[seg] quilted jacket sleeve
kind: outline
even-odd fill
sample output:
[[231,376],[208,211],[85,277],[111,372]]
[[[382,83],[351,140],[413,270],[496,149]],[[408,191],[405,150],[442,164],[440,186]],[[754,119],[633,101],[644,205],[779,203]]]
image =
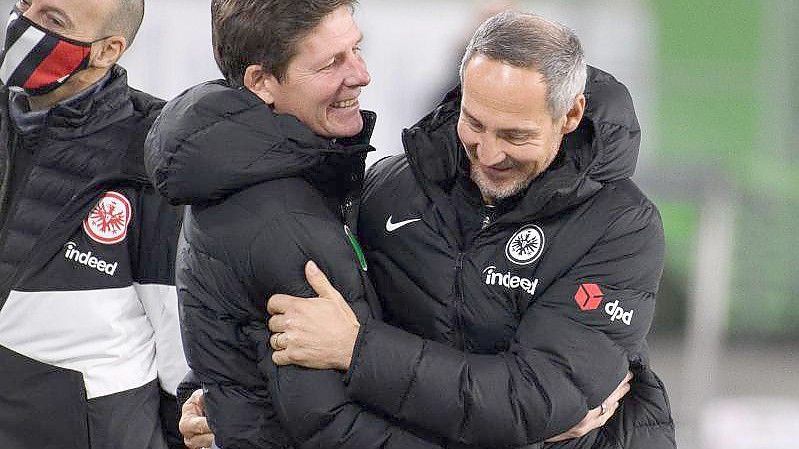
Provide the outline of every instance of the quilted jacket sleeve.
[[[350,371],[349,387],[353,398],[395,417],[460,443],[482,447],[520,446],[543,440],[569,429],[583,418],[589,408],[597,407],[618,385],[628,368],[628,361],[640,359],[654,311],[655,293],[662,269],[663,253],[663,235],[659,215],[652,204],[628,210],[612,224],[604,236],[582,258],[548,288],[538,294],[538,299],[525,313],[509,350],[495,355],[478,355],[461,352],[375,321],[362,327]],[[583,310],[596,295],[605,294],[603,302],[592,310]],[[668,417],[668,410],[655,405],[654,415]],[[589,293],[585,298],[579,294],[587,288]],[[580,440],[572,440],[572,444],[585,444]]]
[[[280,292],[313,297],[313,292],[305,281],[303,269],[306,260],[313,259],[331,274],[332,281],[353,300],[353,306],[362,321],[370,317],[363,286],[364,279],[340,222],[315,216],[289,213],[276,215],[265,222],[261,233],[252,240],[246,253],[233,264],[216,264],[209,255],[188,252],[182,257],[192,257],[212,268],[203,279],[192,279],[193,285],[180,293],[199,296],[183,303],[187,352],[191,365],[205,390],[207,413],[219,446],[226,449],[282,447],[323,448],[438,448],[437,444],[423,440],[395,423],[358,405],[347,396],[341,372],[310,370],[293,366],[277,367],[271,361],[265,304],[271,294]],[[234,281],[243,273],[248,273],[255,282],[247,288]]]

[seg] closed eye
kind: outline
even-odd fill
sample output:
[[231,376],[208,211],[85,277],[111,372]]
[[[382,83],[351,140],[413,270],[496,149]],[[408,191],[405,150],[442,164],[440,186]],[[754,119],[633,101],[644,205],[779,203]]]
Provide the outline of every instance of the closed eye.
[[532,136],[528,135],[507,135],[509,136],[504,136],[504,139],[508,142],[514,145],[523,145],[529,142]]
[[64,28],[64,23],[61,19],[57,17],[52,15],[48,15],[46,19],[48,23],[55,26],[59,28]]

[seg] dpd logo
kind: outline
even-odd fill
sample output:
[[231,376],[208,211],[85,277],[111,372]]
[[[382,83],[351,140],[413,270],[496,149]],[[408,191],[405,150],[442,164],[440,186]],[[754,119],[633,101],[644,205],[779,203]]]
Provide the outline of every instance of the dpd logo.
[[[577,304],[582,311],[592,311],[598,309],[605,297],[604,293],[597,284],[590,283],[580,284],[574,298]],[[620,320],[627,325],[631,325],[634,310],[625,311],[619,304],[619,299],[606,304],[604,308],[605,313],[610,316],[610,321],[613,322]]]

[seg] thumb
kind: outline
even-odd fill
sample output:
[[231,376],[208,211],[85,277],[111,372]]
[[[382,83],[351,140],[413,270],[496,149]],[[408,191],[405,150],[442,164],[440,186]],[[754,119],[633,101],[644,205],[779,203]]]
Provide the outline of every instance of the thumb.
[[318,296],[330,299],[335,299],[342,298],[340,294],[332,285],[326,276],[313,261],[309,261],[306,265],[305,270],[307,280]]
[[201,389],[195,390],[195,394],[197,394],[197,404],[200,410],[202,415],[204,416],[205,408],[205,402],[204,391]]

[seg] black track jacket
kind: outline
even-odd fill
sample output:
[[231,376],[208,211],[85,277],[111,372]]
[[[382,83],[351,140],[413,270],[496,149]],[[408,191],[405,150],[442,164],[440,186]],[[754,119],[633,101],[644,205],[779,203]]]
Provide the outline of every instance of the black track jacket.
[[[662,449],[674,448],[673,424],[664,387],[649,368],[645,338],[651,323],[663,260],[663,230],[657,209],[631,181],[641,134],[627,89],[609,75],[591,67],[586,92],[588,109],[579,128],[565,138],[560,153],[549,169],[536,178],[524,194],[498,205],[498,211],[485,214],[478,191],[468,178],[468,161],[455,133],[460,99],[456,91],[435,111],[404,133],[405,155],[385,159],[371,168],[365,183],[359,230],[369,263],[369,274],[380,296],[385,322],[374,320],[362,326],[348,379],[351,397],[411,426],[468,446],[484,448],[517,447],[535,443],[569,429],[613,391],[629,367],[637,377],[617,414],[605,427],[582,438],[561,443],[556,447]],[[464,232],[473,220],[478,223],[474,232]]]
[[[9,115],[7,88],[0,90],[0,308],[0,447],[7,449],[163,449],[164,443],[159,415],[160,388],[172,395],[187,370],[178,330],[177,299],[174,283],[174,260],[182,213],[157,194],[144,171],[142,146],[148,129],[163,105],[163,101],[128,87],[125,70],[115,65],[106,84],[95,93],[70,103],[58,105],[49,112],[46,127],[33,132],[21,133]],[[173,447],[183,443],[177,435],[177,409],[173,396],[168,408],[164,408],[166,424],[174,430]]]
[[224,449],[289,447],[340,448],[432,448],[439,447],[395,426],[392,421],[362,408],[348,398],[341,372],[302,369],[294,366],[275,368],[268,343],[266,302],[273,293],[314,296],[304,277],[304,263],[312,259],[329,275],[334,285],[349,299],[361,322],[368,322],[377,304],[344,224],[354,225],[369,137],[374,124],[374,114],[364,112],[365,126],[361,136],[336,142],[317,136],[292,116],[276,115],[263,101],[247,90],[230,88],[222,81],[197,85],[168,104],[148,135],[147,167],[160,192],[176,204],[188,204],[177,259],[177,281],[185,349],[190,366],[204,388],[207,415],[218,445]]

